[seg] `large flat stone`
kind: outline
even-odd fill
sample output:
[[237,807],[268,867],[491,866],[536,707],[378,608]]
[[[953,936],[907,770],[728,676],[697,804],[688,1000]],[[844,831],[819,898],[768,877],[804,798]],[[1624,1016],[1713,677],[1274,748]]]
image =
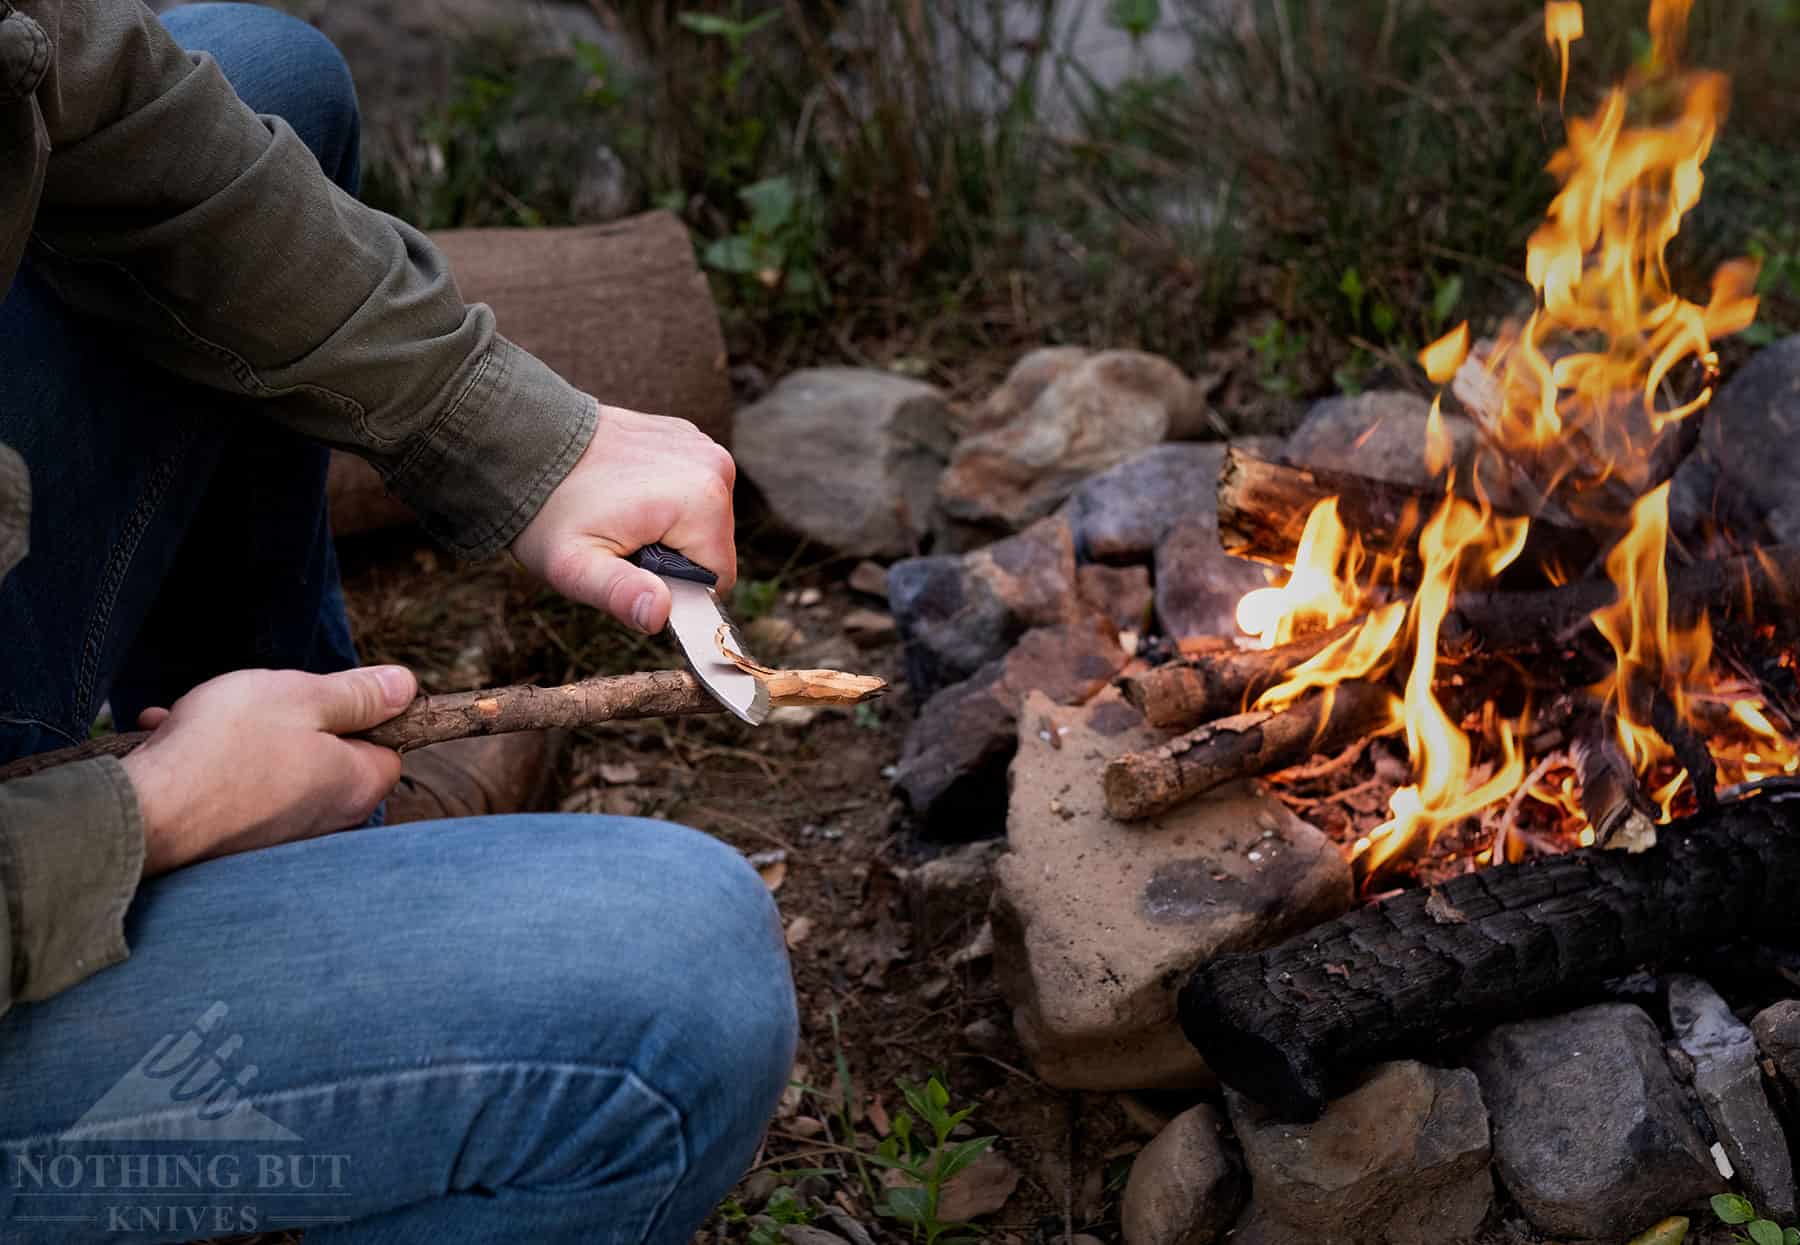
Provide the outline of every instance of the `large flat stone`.
[[1634,1005],[1610,1002],[1548,1018],[1498,1026],[1475,1044],[1472,1060],[1493,1125],[1493,1145],[1498,1176],[1535,1228],[1553,1236],[1616,1240],[1642,1230],[1664,1217],[1696,1206],[1724,1187],[1663,1052],[1662,1039],[1650,1017]]
[[1226,1100],[1252,1179],[1253,1202],[1246,1226],[1233,1237],[1269,1245],[1306,1245],[1327,1240],[1335,1245],[1430,1245],[1471,1241],[1491,1210],[1494,1196],[1488,1116],[1475,1075],[1465,1069],[1443,1069],[1405,1060],[1376,1066],[1356,1089],[1332,1102],[1318,1121],[1299,1125],[1277,1120],[1252,1101],[1227,1089]]
[[[1288,440],[1284,456],[1296,465],[1344,471],[1406,485],[1420,486],[1432,481],[1424,459],[1429,402],[1405,391],[1372,391],[1358,395],[1328,398],[1318,402]],[[1478,432],[1470,421],[1460,416],[1445,416],[1445,426],[1451,435],[1455,457],[1460,462],[1474,452]]]
[[1009,774],[1008,852],[997,864],[993,912],[996,970],[1024,1044],[1044,1080],[1063,1088],[1119,1089],[1203,1085],[1211,1078],[1175,1023],[1175,995],[1187,970],[1204,957],[1265,946],[1343,912],[1353,899],[1350,872],[1341,852],[1330,840],[1273,800],[1237,789],[1185,805],[1159,818],[1126,825],[1106,815],[1100,781],[1105,759],[1161,738],[1110,688],[1085,707],[1066,708],[1041,695],[1028,696],[1019,714],[1018,750]]
[[1764,1215],[1787,1223],[1797,1212],[1794,1173],[1787,1140],[1764,1090],[1755,1037],[1710,985],[1695,976],[1672,975],[1668,983],[1670,1020],[1678,1044],[1694,1063],[1693,1086],[1745,1193]]

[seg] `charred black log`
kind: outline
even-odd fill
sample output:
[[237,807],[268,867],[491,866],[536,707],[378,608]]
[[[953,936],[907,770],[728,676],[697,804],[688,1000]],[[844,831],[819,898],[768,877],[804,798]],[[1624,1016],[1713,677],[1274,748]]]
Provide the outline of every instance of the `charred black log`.
[[1590,849],[1519,865],[1494,867],[1372,904],[1269,950],[1217,958],[1196,968],[1180,995],[1179,1014],[1185,1032],[1221,1080],[1290,1119],[1313,1119],[1347,1075],[1368,1062],[1403,1056],[1440,1054],[1444,1045],[1487,1025],[1579,1003],[1594,996],[1603,980],[1739,938],[1789,942],[1800,925],[1800,798],[1761,796],[1662,827],[1658,846],[1640,854]]

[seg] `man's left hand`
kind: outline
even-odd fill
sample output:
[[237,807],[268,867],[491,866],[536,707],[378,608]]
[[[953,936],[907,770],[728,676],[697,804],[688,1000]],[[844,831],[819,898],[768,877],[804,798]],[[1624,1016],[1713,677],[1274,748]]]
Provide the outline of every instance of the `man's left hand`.
[[732,587],[736,570],[732,502],[736,468],[729,453],[688,421],[644,414],[602,404],[596,432],[580,459],[511,546],[519,561],[569,598],[602,609],[627,625],[652,635],[662,630],[670,612],[670,592],[661,577],[631,565],[624,557],[645,545],[660,541],[718,574],[720,591]]

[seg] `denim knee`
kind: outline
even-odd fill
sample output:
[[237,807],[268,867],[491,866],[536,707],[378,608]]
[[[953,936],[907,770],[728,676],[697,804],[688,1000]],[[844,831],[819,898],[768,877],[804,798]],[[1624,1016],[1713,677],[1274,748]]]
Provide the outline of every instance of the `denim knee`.
[[655,1057],[684,1065],[684,1072],[709,1064],[715,1073],[697,1082],[684,1076],[675,1079],[704,1086],[698,1093],[710,1099],[715,1093],[731,1100],[691,1104],[690,1111],[738,1107],[755,1116],[759,1128],[790,1078],[798,1026],[793,984],[779,913],[762,879],[737,850],[703,833],[673,824],[649,823],[670,857],[670,892],[664,905],[668,927],[686,927],[682,946],[704,945],[704,956],[683,956],[663,966],[670,987],[661,1001],[671,1045]]
[[183,5],[162,15],[162,21],[184,49],[210,53],[242,100],[258,114],[282,117],[313,153],[328,177],[354,195],[360,180],[360,112],[351,72],[339,50],[322,32],[298,18],[260,4],[220,2]]

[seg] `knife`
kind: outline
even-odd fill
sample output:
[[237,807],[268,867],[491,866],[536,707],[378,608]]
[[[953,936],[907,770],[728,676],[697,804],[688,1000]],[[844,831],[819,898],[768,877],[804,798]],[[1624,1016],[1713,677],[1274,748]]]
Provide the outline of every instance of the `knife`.
[[764,723],[770,708],[770,696],[763,681],[739,668],[719,652],[720,643],[750,661],[737,630],[719,602],[714,591],[718,576],[675,550],[658,543],[643,546],[628,558],[632,563],[666,579],[673,601],[668,623],[701,684],[731,713],[753,726]]

